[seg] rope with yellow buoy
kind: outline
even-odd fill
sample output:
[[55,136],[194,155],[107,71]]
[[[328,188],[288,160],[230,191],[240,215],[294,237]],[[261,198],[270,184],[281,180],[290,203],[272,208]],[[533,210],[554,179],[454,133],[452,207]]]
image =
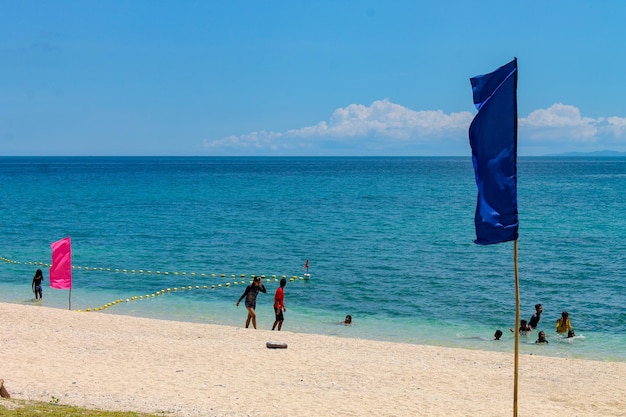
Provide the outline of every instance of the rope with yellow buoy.
[[[96,267],[72,265],[72,269],[87,272],[105,272],[127,274],[136,274],[195,277],[210,278],[218,278],[227,279],[227,282],[208,285],[208,284],[189,284],[165,288],[155,292],[118,299],[97,307],[74,310],[78,312],[92,312],[103,311],[120,304],[124,303],[128,303],[140,300],[148,300],[174,293],[183,293],[195,289],[213,290],[241,285],[246,285],[251,282],[256,275],[252,274],[247,275],[242,273],[237,276],[236,274],[196,273],[198,272],[175,271],[171,272],[151,269],[132,269],[126,268]],[[0,261],[13,264],[50,267],[50,264],[36,261],[22,262],[3,257],[0,257]],[[300,276],[294,275],[289,278],[289,282],[300,281],[305,281],[309,279],[309,275],[305,273],[305,276]],[[277,275],[273,274],[270,279],[263,275],[258,275],[266,282],[279,282]],[[244,279],[248,276],[250,277],[249,283]],[[282,275],[281,278],[287,279],[287,275]]]

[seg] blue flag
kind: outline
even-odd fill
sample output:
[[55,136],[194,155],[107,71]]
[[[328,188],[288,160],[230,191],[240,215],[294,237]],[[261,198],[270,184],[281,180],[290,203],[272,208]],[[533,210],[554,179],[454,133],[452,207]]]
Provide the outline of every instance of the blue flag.
[[472,151],[472,157],[478,191],[477,204],[475,215],[476,238],[475,243],[485,245],[517,240],[518,236],[517,185],[516,161],[517,157],[517,59],[514,60],[491,73],[470,78],[473,92],[473,99],[478,111],[469,128],[469,138]]

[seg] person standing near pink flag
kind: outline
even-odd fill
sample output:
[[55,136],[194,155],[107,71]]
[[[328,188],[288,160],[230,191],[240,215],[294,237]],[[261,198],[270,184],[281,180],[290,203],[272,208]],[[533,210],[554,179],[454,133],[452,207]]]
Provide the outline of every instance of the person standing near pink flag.
[[69,301],[69,308],[71,309],[72,270],[71,259],[71,240],[69,236],[51,244],[52,252],[52,264],[50,268],[50,272],[49,279],[51,288],[60,289],[66,289],[70,290]]
[[40,301],[43,297],[42,290],[42,282],[44,279],[43,274],[41,269],[37,269],[32,281],[32,290],[35,295],[35,299]]

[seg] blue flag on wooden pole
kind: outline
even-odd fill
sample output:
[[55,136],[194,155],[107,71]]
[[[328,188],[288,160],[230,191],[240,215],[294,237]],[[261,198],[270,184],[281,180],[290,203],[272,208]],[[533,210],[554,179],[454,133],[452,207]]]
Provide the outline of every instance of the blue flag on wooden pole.
[[517,172],[516,168],[517,152],[517,60],[515,59],[491,73],[470,78],[473,92],[473,99],[478,111],[469,128],[469,135],[478,193],[475,217],[476,238],[475,243],[485,245],[517,240],[518,236],[517,185]]

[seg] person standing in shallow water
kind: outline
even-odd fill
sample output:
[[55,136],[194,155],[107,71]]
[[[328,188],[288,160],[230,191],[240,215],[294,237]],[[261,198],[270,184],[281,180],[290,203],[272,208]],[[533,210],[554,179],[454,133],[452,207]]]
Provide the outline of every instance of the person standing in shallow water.
[[278,331],[281,330],[284,317],[283,313],[286,309],[284,303],[284,288],[286,285],[286,279],[282,277],[279,288],[277,288],[274,299],[275,321],[271,330],[275,330],[276,326]]
[[536,304],[535,307],[536,312],[533,315],[530,319],[529,323],[528,323],[531,328],[535,329],[538,325],[542,312],[542,304]]
[[245,305],[248,311],[248,314],[245,327],[248,328],[251,321],[255,330],[257,328],[256,321],[256,314],[255,310],[256,306],[256,299],[259,292],[267,293],[267,292],[264,286],[261,281],[260,277],[256,276],[253,280],[253,283],[246,287],[245,291],[239,299],[236,304],[237,308],[242,299],[245,297]]
[[559,318],[556,322],[556,329],[557,333],[563,334],[573,330],[569,317],[569,315],[567,311],[563,311],[562,314],[561,318]]
[[35,299],[41,299],[43,298],[42,293],[42,282],[44,279],[41,269],[37,269],[32,281],[32,290],[35,294]]

